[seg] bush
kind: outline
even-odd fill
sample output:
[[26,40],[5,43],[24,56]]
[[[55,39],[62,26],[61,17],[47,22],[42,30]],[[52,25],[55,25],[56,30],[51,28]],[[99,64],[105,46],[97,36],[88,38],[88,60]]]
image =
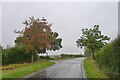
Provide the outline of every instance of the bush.
[[120,64],[120,61],[118,57],[120,57],[120,36],[117,37],[117,38],[110,43],[106,44],[100,51],[97,51],[96,55],[95,53],[95,58],[96,60],[99,64],[99,68],[107,72],[108,76],[116,78],[116,77],[120,77],[120,72],[119,68]]
[[43,59],[49,60],[52,59],[48,56],[41,56],[38,58]]
[[0,66],[2,66],[2,50],[3,50],[2,46],[0,46]]
[[[31,53],[24,53],[25,51],[25,46],[21,45],[13,47],[10,48],[4,49],[3,48],[2,55],[2,65],[12,64],[16,63],[20,63],[31,62]],[[37,61],[38,60],[37,56],[38,57],[35,53],[34,56],[34,61]]]

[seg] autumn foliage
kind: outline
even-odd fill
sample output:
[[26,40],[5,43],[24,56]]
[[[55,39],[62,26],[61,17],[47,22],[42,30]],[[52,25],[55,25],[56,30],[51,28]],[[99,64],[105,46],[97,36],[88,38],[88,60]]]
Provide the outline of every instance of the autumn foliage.
[[33,51],[34,53],[37,52],[42,53],[46,53],[46,50],[55,50],[53,51],[58,50],[61,48],[62,48],[61,41],[62,43],[62,39],[60,38],[58,38],[58,34],[57,32],[53,32],[51,28],[52,24],[47,24],[49,23],[45,21],[47,20],[43,17],[42,19],[35,19],[34,17],[30,17],[29,20],[24,20],[26,21],[22,23],[25,25],[25,29],[24,29],[21,31],[17,31],[15,30],[14,32],[20,35],[16,38],[15,42],[17,46],[18,45],[25,45],[26,47],[26,52],[24,53],[28,53],[29,51]]

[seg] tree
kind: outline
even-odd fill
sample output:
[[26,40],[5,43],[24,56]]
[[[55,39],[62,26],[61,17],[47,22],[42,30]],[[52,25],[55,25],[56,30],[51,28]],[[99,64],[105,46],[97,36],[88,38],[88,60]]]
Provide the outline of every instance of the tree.
[[[3,48],[0,44],[0,61],[2,64],[2,52]],[[1,67],[3,65],[1,64],[0,64]]]
[[102,48],[105,43],[106,45],[106,40],[110,40],[110,37],[102,35],[100,30],[99,29],[99,25],[95,25],[94,28],[89,28],[91,29],[85,28],[87,29],[82,29],[82,36],[80,37],[81,38],[76,41],[77,45],[77,47],[81,47],[81,48],[85,47],[92,51],[92,56],[94,60],[94,54],[95,50]]
[[[60,39],[61,39],[62,42],[62,39],[60,38],[56,38],[58,37],[58,33],[57,32],[53,33],[51,28],[52,24],[47,24],[49,23],[45,21],[47,20],[43,17],[40,21],[39,17],[38,19],[33,18],[35,17],[30,17],[29,20],[24,20],[26,21],[22,23],[25,24],[25,29],[24,29],[21,31],[14,31],[14,32],[19,34],[19,38],[18,36],[17,39],[15,41],[16,45],[20,45],[21,44],[26,46],[26,48],[27,54],[30,50],[32,53],[32,55],[37,52],[46,53],[46,50],[52,50],[56,44],[53,44]],[[58,43],[60,44],[56,46],[60,48],[58,49],[63,48],[58,46],[61,45],[61,42],[59,41]],[[31,58],[33,63],[33,56]]]
[[83,49],[86,50],[84,52],[85,56],[90,57],[91,55],[91,50],[87,48]]
[[55,39],[51,45],[50,50],[51,50],[55,51],[60,49],[61,47],[62,49],[61,41],[62,43],[62,38],[58,38],[59,34],[57,32],[53,32],[51,33],[52,37],[56,38]]

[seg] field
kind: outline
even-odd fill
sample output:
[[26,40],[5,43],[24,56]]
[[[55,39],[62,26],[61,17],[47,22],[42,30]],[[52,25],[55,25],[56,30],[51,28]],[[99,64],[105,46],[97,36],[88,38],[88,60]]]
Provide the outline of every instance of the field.
[[[19,64],[15,64],[10,66],[9,64],[10,68],[6,69],[8,68],[2,68],[7,70],[3,70],[3,74],[2,77],[5,78],[19,78],[24,76],[30,73],[34,72],[38,70],[40,70],[49,66],[53,64],[54,64],[54,62],[50,62],[46,61],[47,62],[37,62],[33,63]],[[20,67],[20,65],[21,65],[21,66]],[[6,65],[6,67],[7,67],[7,66]]]

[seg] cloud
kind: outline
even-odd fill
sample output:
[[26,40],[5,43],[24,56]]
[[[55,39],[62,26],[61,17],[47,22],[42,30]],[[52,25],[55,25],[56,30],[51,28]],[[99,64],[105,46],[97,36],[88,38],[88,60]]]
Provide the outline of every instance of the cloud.
[[117,2],[77,2],[43,2],[33,3],[35,2],[29,3],[22,2],[20,3],[15,3],[10,2],[12,3],[3,3],[3,25],[3,45],[6,46],[7,44],[14,45],[14,41],[16,37],[16,34],[12,31],[17,30],[21,30],[25,27],[22,24],[23,21],[29,17],[33,16],[37,18],[42,18],[43,16],[47,18],[48,22],[53,23],[52,29],[60,34],[60,36],[63,40],[62,45],[63,43],[63,49],[62,49],[56,52],[58,53],[79,53],[83,53],[83,49],[82,51],[81,49],[76,47],[76,41],[81,35],[81,29],[84,28],[90,28],[94,26],[94,24],[99,24],[100,26],[100,28],[103,33],[104,34],[109,36],[113,39],[117,35],[118,27],[118,15]]

